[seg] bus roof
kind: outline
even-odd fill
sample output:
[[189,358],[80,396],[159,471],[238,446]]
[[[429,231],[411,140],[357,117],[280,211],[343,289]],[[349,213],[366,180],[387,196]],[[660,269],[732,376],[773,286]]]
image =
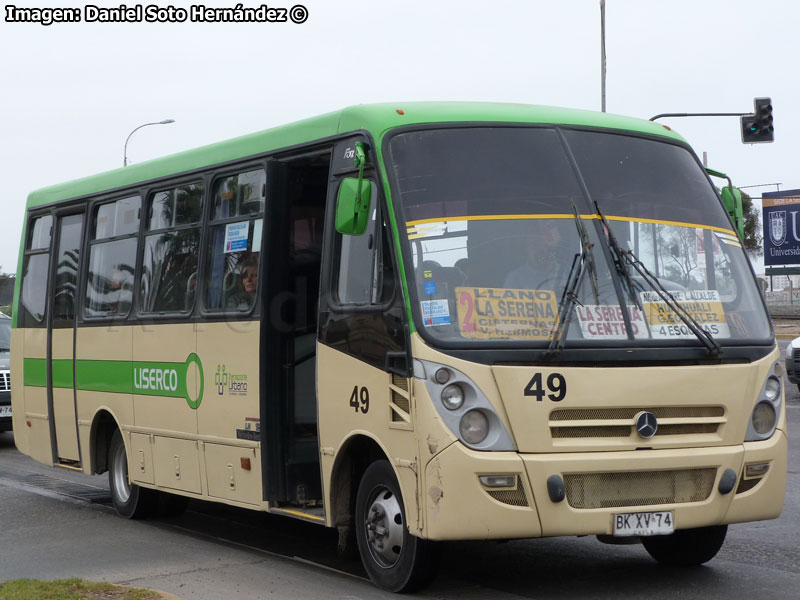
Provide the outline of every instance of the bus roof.
[[535,123],[586,126],[644,133],[683,141],[679,135],[660,124],[649,121],[612,114],[581,110],[520,104],[457,102],[399,102],[353,106],[338,111],[129,166],[36,190],[29,195],[26,208],[32,208],[86,195],[97,193],[243,158],[281,148],[297,145],[351,131],[368,130],[378,141],[390,129],[402,126],[441,122],[445,123],[462,122]]

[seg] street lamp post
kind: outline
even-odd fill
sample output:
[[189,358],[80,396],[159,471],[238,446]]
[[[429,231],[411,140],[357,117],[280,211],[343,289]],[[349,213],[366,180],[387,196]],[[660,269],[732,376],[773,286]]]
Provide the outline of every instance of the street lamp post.
[[605,34],[605,0],[600,0],[601,24],[601,111],[606,113],[606,57]]
[[123,167],[127,166],[127,146],[130,139],[133,134],[140,129],[147,126],[153,125],[157,125],[175,123],[174,119],[167,119],[157,122],[152,122],[143,124],[137,127],[131,131],[126,140],[124,148],[124,158]]

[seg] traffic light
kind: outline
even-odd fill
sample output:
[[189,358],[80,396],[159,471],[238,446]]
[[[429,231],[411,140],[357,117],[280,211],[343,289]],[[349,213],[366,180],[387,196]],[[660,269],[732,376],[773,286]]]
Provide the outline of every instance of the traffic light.
[[755,98],[754,103],[755,109],[753,114],[745,115],[741,117],[741,134],[743,143],[761,143],[774,141],[774,130],[772,113],[773,109],[770,98]]

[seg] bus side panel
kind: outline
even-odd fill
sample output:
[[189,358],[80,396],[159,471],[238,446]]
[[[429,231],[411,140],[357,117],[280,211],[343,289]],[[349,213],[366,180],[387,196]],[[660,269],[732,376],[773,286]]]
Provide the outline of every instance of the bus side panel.
[[262,505],[262,480],[260,443],[259,374],[259,321],[233,321],[197,324],[197,353],[203,365],[203,389],[202,400],[196,411],[198,433],[206,439],[215,439],[218,443],[204,443],[204,456],[206,487],[208,496],[255,505]]
[[260,429],[259,410],[259,321],[231,321],[227,322],[201,323],[197,324],[197,353],[203,364],[204,381],[203,398],[197,411],[198,430],[201,435],[230,440],[235,444],[239,440],[257,441]]
[[47,328],[25,328],[24,332],[23,355],[25,359],[32,359],[23,365],[24,386],[24,416],[26,423],[30,422],[29,430],[30,456],[39,462],[51,466],[53,462],[53,451],[51,443],[49,415],[47,400],[46,366]]
[[74,461],[79,461],[74,390],[72,376],[73,340],[73,329],[52,329],[52,356],[53,362],[60,361],[67,367],[63,370],[54,369],[52,390],[53,396],[53,415],[56,431],[56,444],[59,458]]
[[[79,366],[77,374],[77,402],[79,433],[79,439],[85,466],[89,465],[88,457],[92,455],[91,440],[91,425],[99,409],[109,410],[123,431],[134,423],[132,394],[128,382],[110,377],[111,369],[99,372],[106,391],[94,391],[85,388],[94,386],[94,373],[85,371]],[[76,361],[112,361],[130,364],[132,355],[132,328],[128,326],[110,324],[106,326],[82,327],[77,328]]]
[[[392,391],[390,387],[392,375],[344,353],[318,343],[317,348],[318,371],[317,378],[320,447],[323,449],[322,458],[323,491],[326,502],[327,525],[332,525],[331,502],[332,495],[337,489],[338,484],[331,481],[333,467],[337,460],[340,451],[351,436],[362,435],[379,441],[395,471],[402,492],[407,524],[412,533],[420,535],[422,525],[419,514],[417,468],[417,441],[413,429],[403,422],[393,420],[391,407]],[[411,427],[415,424],[412,405]]]
[[23,329],[12,328],[11,335],[11,351],[10,362],[11,384],[12,419],[15,445],[21,453],[28,455],[30,451],[30,431],[26,424],[27,418],[25,414],[25,391],[23,370],[24,342],[25,337]]
[[[133,337],[133,359],[135,363],[182,363],[196,351],[195,325],[191,323],[183,324],[157,324],[135,325],[131,328]],[[133,398],[135,427],[160,430],[167,435],[182,434],[190,434],[192,438],[198,432],[197,411],[188,404],[185,398],[153,395],[135,394]],[[149,381],[138,384],[150,386]]]

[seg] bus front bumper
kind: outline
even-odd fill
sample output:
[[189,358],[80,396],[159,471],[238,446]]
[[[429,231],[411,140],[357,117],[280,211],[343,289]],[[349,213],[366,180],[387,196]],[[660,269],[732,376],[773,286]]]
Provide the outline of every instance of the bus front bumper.
[[[559,454],[522,454],[510,452],[477,452],[455,442],[430,461],[425,468],[424,491],[425,511],[423,537],[436,540],[461,539],[503,539],[566,535],[612,534],[613,515],[642,512],[672,511],[675,527],[679,529],[776,518],[782,510],[786,483],[788,443],[785,433],[779,429],[769,440],[722,447]],[[554,474],[564,482],[566,494],[560,502],[550,498],[547,481]],[[733,490],[727,493],[720,492],[720,481],[728,468],[738,475]],[[744,478],[745,466],[768,464],[768,471],[759,477]],[[486,484],[509,483],[514,484],[495,487]],[[486,479],[492,476],[504,477],[506,480]]]

